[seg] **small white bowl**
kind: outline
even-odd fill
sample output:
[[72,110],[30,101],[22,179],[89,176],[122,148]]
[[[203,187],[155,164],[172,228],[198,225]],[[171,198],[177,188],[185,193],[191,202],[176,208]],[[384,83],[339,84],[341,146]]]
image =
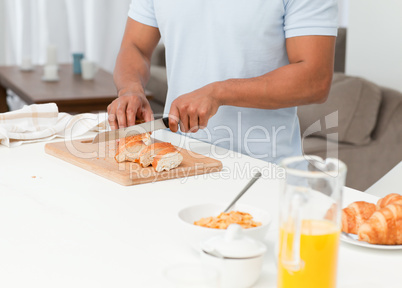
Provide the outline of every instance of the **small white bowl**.
[[218,236],[214,237],[202,243],[201,261],[207,265],[216,268],[220,273],[220,283],[222,288],[237,288],[252,287],[260,276],[262,269],[264,255],[267,249],[263,243],[245,235],[245,231],[240,225],[232,224],[227,228],[224,237]]
[[[216,229],[198,226],[193,224],[194,222],[206,217],[217,216],[226,208],[227,204],[220,204],[206,203],[187,207],[181,210],[178,214],[182,227],[183,237],[186,239],[190,246],[199,251],[201,243],[212,237],[220,235],[223,236],[226,231],[225,229]],[[231,209],[234,210],[248,213],[253,216],[253,220],[262,223],[262,226],[245,229],[243,234],[263,242],[271,221],[271,216],[267,211],[247,205],[241,204],[237,204]]]
[[252,258],[238,259],[222,259],[209,255],[203,251],[201,251],[201,261],[208,267],[215,267],[220,273],[221,288],[236,288],[251,287],[256,283],[260,276],[262,270],[264,255],[257,256]]

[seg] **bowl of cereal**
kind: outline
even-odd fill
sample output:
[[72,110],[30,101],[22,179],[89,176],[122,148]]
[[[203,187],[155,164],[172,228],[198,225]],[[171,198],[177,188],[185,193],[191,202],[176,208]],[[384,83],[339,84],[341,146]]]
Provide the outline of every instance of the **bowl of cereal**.
[[183,236],[192,247],[199,250],[201,243],[214,236],[223,235],[230,224],[239,224],[244,229],[244,234],[260,241],[264,241],[265,236],[268,230],[271,220],[271,216],[267,211],[248,205],[236,203],[235,205],[229,213],[221,213],[226,208],[227,204],[221,204],[207,203],[205,204],[200,204],[184,208],[178,214],[182,226]]

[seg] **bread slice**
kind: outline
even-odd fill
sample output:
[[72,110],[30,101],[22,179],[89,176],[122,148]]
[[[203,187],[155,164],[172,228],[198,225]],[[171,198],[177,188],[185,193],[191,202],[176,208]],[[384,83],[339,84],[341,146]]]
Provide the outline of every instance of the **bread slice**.
[[146,167],[150,165],[153,161],[154,157],[162,150],[168,148],[174,148],[174,147],[171,143],[165,142],[161,142],[159,143],[155,143],[148,146],[144,149],[141,152],[139,156],[139,163],[140,163],[142,167]]
[[118,146],[115,156],[115,160],[118,162],[130,161],[134,162],[138,161],[139,156],[141,152],[147,145],[151,144],[151,139],[149,133],[143,133],[145,134],[135,135],[120,139],[117,146]]
[[159,172],[164,171],[162,170],[168,171],[179,166],[181,163],[183,159],[183,157],[178,150],[174,147],[169,147],[171,148],[166,148],[161,150],[155,155],[153,159],[152,166],[154,167],[155,171]]
[[139,157],[140,152],[146,147],[148,146],[141,141],[134,141],[123,144],[119,144],[118,152],[117,152],[115,156],[115,160],[120,163],[121,162],[127,161],[136,162],[136,161]]
[[144,142],[144,144],[148,146],[149,145],[152,143],[150,136],[150,133],[142,133],[144,134],[140,134],[126,137],[127,138],[124,138],[126,142],[136,141],[140,141]]

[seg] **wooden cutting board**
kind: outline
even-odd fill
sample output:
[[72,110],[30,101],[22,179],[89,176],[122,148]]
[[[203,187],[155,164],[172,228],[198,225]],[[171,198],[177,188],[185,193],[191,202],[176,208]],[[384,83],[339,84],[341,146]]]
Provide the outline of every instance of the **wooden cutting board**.
[[45,152],[56,157],[115,182],[125,186],[134,185],[197,175],[220,171],[223,164],[219,161],[200,154],[195,153],[182,148],[178,148],[183,157],[183,160],[180,166],[169,171],[156,172],[152,166],[142,168],[139,164],[129,162],[117,163],[114,158],[116,146],[114,141],[92,144],[92,139],[80,139],[82,140],[64,141],[45,144]]

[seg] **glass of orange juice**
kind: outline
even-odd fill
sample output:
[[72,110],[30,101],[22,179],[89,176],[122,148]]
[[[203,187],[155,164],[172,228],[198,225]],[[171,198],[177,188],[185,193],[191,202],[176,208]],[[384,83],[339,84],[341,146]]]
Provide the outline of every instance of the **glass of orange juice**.
[[330,158],[324,160],[317,156],[306,156],[285,158],[280,165],[286,170],[286,179],[283,183],[281,196],[279,250],[278,257],[278,288],[336,288],[337,261],[340,230],[341,232],[341,211],[342,191],[345,181],[347,168],[345,164],[338,159]]

